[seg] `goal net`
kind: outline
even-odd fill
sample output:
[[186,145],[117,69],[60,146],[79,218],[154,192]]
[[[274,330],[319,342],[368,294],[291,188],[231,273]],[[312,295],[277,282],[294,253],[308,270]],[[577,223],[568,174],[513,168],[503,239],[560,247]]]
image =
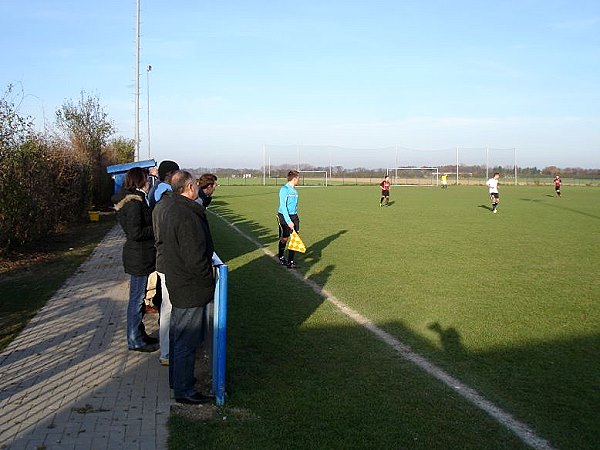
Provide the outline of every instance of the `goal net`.
[[328,186],[328,171],[310,170],[299,170],[299,186],[314,187],[324,187]]
[[387,169],[387,174],[391,179],[392,186],[437,186],[439,183],[439,171],[437,167],[396,167]]

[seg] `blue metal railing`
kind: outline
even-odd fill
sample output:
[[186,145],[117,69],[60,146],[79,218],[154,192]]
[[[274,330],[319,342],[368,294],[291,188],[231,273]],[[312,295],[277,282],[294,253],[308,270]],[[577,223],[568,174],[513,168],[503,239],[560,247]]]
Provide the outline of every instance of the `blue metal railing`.
[[213,264],[216,269],[216,285],[214,297],[213,328],[212,372],[212,391],[216,398],[216,405],[223,405],[225,397],[226,348],[227,301],[228,299],[228,266],[223,263],[215,253],[213,256]]

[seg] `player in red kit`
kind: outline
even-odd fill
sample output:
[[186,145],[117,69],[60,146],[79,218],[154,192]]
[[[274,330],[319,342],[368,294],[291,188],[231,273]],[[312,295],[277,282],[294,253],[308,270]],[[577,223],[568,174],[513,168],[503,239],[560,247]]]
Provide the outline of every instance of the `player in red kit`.
[[559,175],[557,175],[554,180],[553,182],[555,189],[556,195],[559,197],[561,197],[561,180]]
[[390,178],[389,176],[385,176],[385,177],[381,183],[379,184],[381,189],[380,207],[384,206],[384,199],[385,201],[385,206],[389,206],[389,191],[391,184]]

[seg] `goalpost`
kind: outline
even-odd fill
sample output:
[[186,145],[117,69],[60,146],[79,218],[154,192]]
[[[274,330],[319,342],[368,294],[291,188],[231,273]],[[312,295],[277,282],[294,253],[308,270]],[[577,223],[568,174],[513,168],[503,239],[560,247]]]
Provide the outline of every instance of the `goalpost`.
[[436,167],[396,167],[387,169],[387,175],[391,178],[392,186],[437,186],[439,183],[439,169]]
[[328,186],[328,172],[319,170],[299,170],[299,186],[312,187],[324,187]]

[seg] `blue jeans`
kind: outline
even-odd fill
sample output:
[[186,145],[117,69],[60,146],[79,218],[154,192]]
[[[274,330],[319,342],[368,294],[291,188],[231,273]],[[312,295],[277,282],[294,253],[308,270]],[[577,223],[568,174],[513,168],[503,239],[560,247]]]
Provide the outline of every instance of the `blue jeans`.
[[144,338],[146,335],[145,328],[142,320],[144,312],[144,301],[148,279],[147,275],[141,276],[131,275],[130,279],[129,300],[127,312],[127,334],[128,348],[133,349],[145,346]]
[[194,386],[194,374],[196,354],[196,350],[202,342],[204,336],[203,329],[203,314],[205,307],[187,308],[178,308],[172,305],[169,335],[169,372],[170,384],[174,391],[175,398],[180,398],[193,395],[197,392]]

